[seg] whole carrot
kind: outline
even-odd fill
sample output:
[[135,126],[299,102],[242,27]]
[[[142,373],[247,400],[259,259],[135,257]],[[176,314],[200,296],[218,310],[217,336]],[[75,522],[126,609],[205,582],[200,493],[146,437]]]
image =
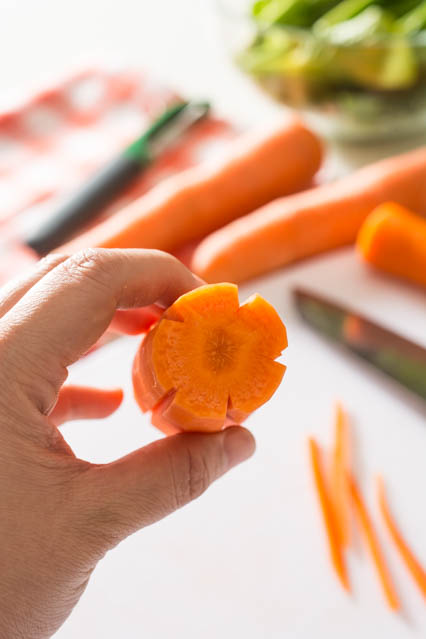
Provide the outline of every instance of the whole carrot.
[[228,155],[218,163],[189,169],[164,181],[145,195],[64,247],[65,252],[69,252],[88,247],[121,248],[155,248],[169,251],[203,236],[275,198],[307,187],[321,164],[322,151],[318,138],[297,119],[292,119],[259,133],[251,133],[234,143]]
[[360,230],[357,241],[358,251],[364,260],[375,267],[388,273],[411,281],[426,287],[426,221],[399,205],[389,201],[375,209],[367,218]]
[[250,214],[227,225],[204,239],[193,253],[191,268],[209,282],[230,281],[239,282],[301,259],[354,242],[361,225],[372,210],[385,201],[393,200],[419,213],[426,213],[426,146],[415,151],[388,159],[366,167],[333,183],[324,185],[290,196],[278,199]]

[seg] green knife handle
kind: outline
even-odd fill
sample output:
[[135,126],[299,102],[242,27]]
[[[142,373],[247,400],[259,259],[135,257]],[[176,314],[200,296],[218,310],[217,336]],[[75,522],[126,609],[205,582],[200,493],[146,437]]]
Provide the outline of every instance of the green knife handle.
[[25,241],[40,256],[45,255],[65,242],[101,212],[103,208],[107,205],[135,180],[141,172],[151,161],[151,148],[157,137],[161,135],[166,127],[175,120],[188,105],[188,102],[180,102],[170,107],[155,120],[147,130],[116,158],[109,163],[85,184],[43,225],[27,237]]

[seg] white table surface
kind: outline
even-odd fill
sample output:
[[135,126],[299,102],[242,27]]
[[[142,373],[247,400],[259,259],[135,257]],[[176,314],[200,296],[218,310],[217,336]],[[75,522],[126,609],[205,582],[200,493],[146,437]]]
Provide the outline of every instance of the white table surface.
[[[426,297],[421,292],[366,271],[350,248],[294,267],[242,287],[241,300],[257,290],[275,305],[287,325],[290,345],[282,358],[288,367],[284,383],[273,399],[247,422],[259,445],[255,457],[215,484],[201,499],[160,523],[130,537],[101,562],[76,609],[57,635],[58,639],[171,638],[323,639],[401,639],[426,636],[426,607],[389,542],[382,525],[378,526],[404,606],[404,615],[392,615],[386,608],[370,562],[358,541],[349,561],[354,590],[352,599],[343,594],[330,568],[324,536],[307,463],[306,434],[315,433],[325,445],[330,442],[332,401],[340,397],[353,416],[358,472],[370,504],[374,505],[373,476],[378,471],[384,475],[395,512],[414,548],[426,564],[426,414],[423,406],[366,365],[340,353],[301,325],[290,302],[289,290],[294,283],[307,285],[354,307],[426,345]],[[186,94],[212,97],[221,113],[245,123],[263,121],[277,109],[229,64],[208,0],[73,0],[0,0],[0,96],[6,89],[27,87],[43,77],[90,58],[119,59],[150,68]],[[139,339],[125,337],[73,367],[69,379],[81,383],[125,387],[127,397],[118,412],[108,420],[67,425],[63,432],[78,456],[97,462],[110,461],[154,439],[158,435],[132,401],[129,367]],[[328,172],[337,173],[421,141],[394,146],[335,150]]]

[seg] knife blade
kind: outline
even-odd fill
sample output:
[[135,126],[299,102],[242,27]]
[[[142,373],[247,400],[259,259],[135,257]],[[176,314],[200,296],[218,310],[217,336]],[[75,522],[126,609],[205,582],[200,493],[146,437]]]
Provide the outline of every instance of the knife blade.
[[415,343],[377,324],[365,317],[351,310],[309,291],[298,288],[293,291],[296,308],[305,322],[317,331],[377,368],[426,401],[426,349]]

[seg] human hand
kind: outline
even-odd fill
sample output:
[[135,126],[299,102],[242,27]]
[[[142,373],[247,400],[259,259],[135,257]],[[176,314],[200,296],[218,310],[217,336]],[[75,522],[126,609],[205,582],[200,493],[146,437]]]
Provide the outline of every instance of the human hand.
[[50,637],[65,620],[80,597],[96,564],[106,552],[131,533],[158,520],[200,495],[210,483],[254,452],[254,439],[245,429],[236,426],[215,434],[184,433],[159,440],[110,464],[96,465],[76,458],[56,427],[69,419],[107,416],[121,403],[122,392],[62,386],[67,376],[67,367],[88,351],[113,321],[134,333],[135,323],[142,328],[148,317],[144,311],[136,311],[134,323],[118,309],[135,309],[155,303],[167,306],[183,293],[199,285],[199,280],[171,256],[157,251],[133,250],[88,250],[72,257],[52,256],[40,262],[33,274],[0,295],[0,638],[38,639]]

